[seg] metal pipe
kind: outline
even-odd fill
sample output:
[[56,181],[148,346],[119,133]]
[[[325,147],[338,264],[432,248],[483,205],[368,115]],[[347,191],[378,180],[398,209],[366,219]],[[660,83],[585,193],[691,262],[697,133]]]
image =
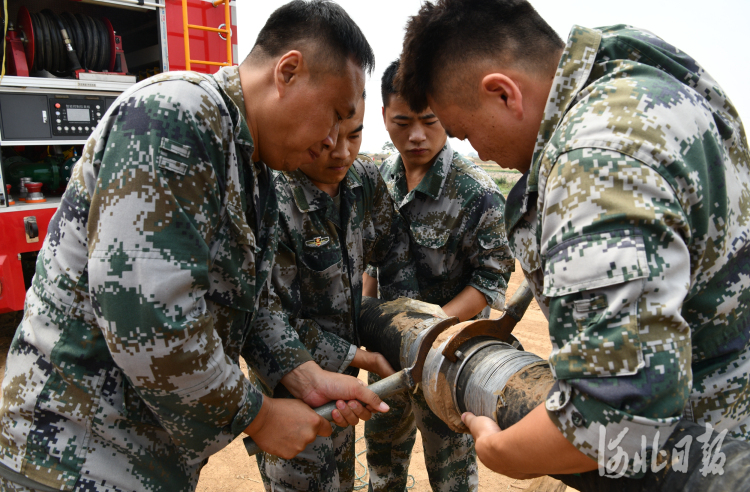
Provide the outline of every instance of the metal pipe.
[[[442,352],[453,338],[470,329],[470,322],[452,326],[434,342],[427,356],[423,370],[422,391],[431,410],[455,431],[468,432],[459,417],[466,411],[492,418],[503,429],[515,424],[544,401],[554,382],[554,378],[547,362],[535,355],[518,349],[519,344],[508,344],[488,336],[476,336],[465,340],[457,347],[455,363],[448,360]],[[674,452],[684,449],[684,445],[674,447],[687,437],[694,441],[706,432],[706,427],[683,420],[662,449],[667,453],[666,466],[657,472],[648,471],[642,479],[609,478],[596,471],[575,475],[553,476],[558,480],[583,492],[594,491],[650,492],[663,491],[750,491],[750,443],[725,437],[720,451],[726,456],[723,475],[702,474],[703,450],[699,442],[694,442],[685,458],[692,466],[685,474],[668,465],[680,456]],[[396,370],[410,365],[415,359],[423,331],[439,322],[446,321],[438,306],[401,299],[387,303],[376,299],[363,298],[361,319],[361,343],[370,350],[381,352]]]

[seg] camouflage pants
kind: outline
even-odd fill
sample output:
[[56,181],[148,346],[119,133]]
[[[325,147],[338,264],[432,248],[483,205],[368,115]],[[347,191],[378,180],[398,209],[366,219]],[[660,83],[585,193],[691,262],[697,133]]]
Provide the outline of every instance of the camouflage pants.
[[301,453],[291,460],[287,460],[265,453],[259,453],[256,457],[266,491],[288,492],[297,491],[324,492],[352,492],[354,485],[354,464],[355,460],[354,449],[354,428],[350,426],[346,428],[335,427],[331,437],[319,437]]
[[[408,469],[418,427],[422,436],[425,461],[432,490],[438,492],[478,491],[478,476],[476,456],[472,435],[454,432],[430,410],[421,391],[411,394],[405,392],[385,400],[391,407],[390,411],[384,414],[377,414],[365,424],[365,437],[367,445],[367,458],[370,477],[370,491],[383,492],[404,491],[407,484]],[[379,380],[377,376],[369,374],[369,384]]]

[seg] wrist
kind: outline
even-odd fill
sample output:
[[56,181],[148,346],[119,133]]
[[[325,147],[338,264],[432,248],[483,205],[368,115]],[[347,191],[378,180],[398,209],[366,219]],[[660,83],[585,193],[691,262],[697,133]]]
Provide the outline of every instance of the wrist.
[[367,351],[357,348],[355,356],[350,364],[351,366],[371,372],[369,369],[370,361],[369,353]]
[[273,403],[273,398],[264,395],[263,398],[261,407],[256,416],[246,428],[243,432],[252,437],[256,432],[264,427],[268,418],[272,411]]
[[302,399],[309,393],[315,389],[317,382],[317,377],[319,372],[323,371],[318,364],[313,361],[307,361],[294,369],[288,373],[281,379],[281,383],[287,388],[294,397]]

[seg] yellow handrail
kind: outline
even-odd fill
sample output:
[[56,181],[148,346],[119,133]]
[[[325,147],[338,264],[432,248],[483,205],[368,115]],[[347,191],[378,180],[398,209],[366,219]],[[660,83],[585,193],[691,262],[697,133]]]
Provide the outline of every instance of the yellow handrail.
[[[183,30],[185,50],[186,69],[191,71],[191,63],[215,66],[228,66],[232,65],[232,41],[230,4],[230,0],[215,0],[211,2],[214,7],[224,4],[225,18],[225,28],[223,29],[191,24],[188,23],[188,0],[182,0],[183,16]],[[192,60],[190,57],[189,34],[189,29],[192,29],[218,33],[226,35],[227,62],[214,62],[202,60]]]

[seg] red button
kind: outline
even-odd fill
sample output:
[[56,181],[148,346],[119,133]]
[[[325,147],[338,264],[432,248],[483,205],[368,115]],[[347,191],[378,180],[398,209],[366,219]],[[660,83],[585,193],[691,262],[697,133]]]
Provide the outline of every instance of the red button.
[[55,108],[59,109],[61,107],[60,103],[55,103]]

